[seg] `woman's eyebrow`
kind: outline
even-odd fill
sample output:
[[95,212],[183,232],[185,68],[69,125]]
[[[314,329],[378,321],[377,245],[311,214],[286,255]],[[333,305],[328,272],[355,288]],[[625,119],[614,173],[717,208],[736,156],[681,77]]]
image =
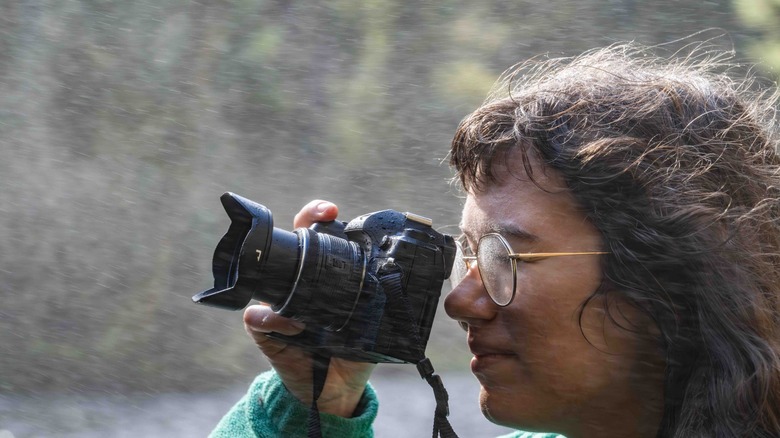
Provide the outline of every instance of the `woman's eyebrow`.
[[491,226],[491,231],[498,233],[508,239],[529,243],[536,243],[539,239],[537,236],[518,226],[512,223],[499,223]]
[[[534,243],[539,241],[539,237],[512,223],[491,223],[483,233],[498,233],[506,238],[527,243]],[[466,229],[462,222],[459,226],[461,233],[473,241],[478,241],[482,234],[476,235]]]

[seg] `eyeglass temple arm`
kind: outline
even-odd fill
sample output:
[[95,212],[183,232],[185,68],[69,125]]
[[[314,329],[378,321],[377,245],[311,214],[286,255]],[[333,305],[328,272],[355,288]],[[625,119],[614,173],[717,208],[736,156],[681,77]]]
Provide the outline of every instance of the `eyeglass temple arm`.
[[[513,253],[507,255],[510,259],[523,261],[562,256],[592,255],[600,255],[609,254],[609,252],[570,252],[566,253]],[[462,260],[467,261],[477,261],[477,256],[461,256]]]
[[535,260],[543,258],[557,257],[562,256],[594,255],[600,255],[609,254],[609,252],[565,252],[561,253],[515,253],[507,255],[512,259],[522,261],[527,260]]

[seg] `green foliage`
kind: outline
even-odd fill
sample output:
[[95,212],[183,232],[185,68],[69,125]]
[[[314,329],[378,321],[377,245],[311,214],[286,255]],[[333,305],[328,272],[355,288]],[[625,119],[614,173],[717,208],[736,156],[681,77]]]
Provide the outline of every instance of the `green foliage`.
[[748,27],[752,28],[758,34],[757,38],[750,42],[748,49],[752,57],[760,61],[760,65],[766,68],[776,77],[780,77],[780,0],[735,0],[734,6],[738,14]]
[[746,24],[768,30],[772,28],[776,29],[777,25],[778,14],[780,14],[780,1],[776,0],[735,0],[734,5],[737,11]]
[[471,106],[476,106],[484,99],[496,79],[497,74],[487,69],[481,64],[465,61],[461,61],[436,68],[432,76],[439,95],[442,101],[455,105],[467,103]]

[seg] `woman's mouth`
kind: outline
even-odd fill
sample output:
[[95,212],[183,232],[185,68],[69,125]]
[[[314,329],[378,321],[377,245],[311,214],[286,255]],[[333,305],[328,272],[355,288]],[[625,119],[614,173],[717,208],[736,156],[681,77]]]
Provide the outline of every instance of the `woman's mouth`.
[[483,372],[488,369],[499,365],[516,357],[515,353],[498,348],[494,348],[474,343],[470,343],[470,348],[474,356],[471,361],[471,369],[473,373]]

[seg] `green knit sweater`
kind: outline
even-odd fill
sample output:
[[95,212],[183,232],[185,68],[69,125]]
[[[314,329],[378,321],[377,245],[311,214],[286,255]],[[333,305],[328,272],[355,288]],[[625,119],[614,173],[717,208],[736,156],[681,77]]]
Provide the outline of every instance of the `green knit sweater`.
[[[258,376],[252,384],[248,392],[221,420],[211,434],[210,438],[251,438],[306,437],[308,432],[307,423],[309,408],[287,391],[278,375],[273,370]],[[356,409],[356,416],[349,419],[320,412],[321,426],[323,438],[354,438],[373,437],[372,424],[378,412],[378,401],[372,386],[368,385]],[[566,438],[560,435],[531,433],[518,431],[501,438]]]

